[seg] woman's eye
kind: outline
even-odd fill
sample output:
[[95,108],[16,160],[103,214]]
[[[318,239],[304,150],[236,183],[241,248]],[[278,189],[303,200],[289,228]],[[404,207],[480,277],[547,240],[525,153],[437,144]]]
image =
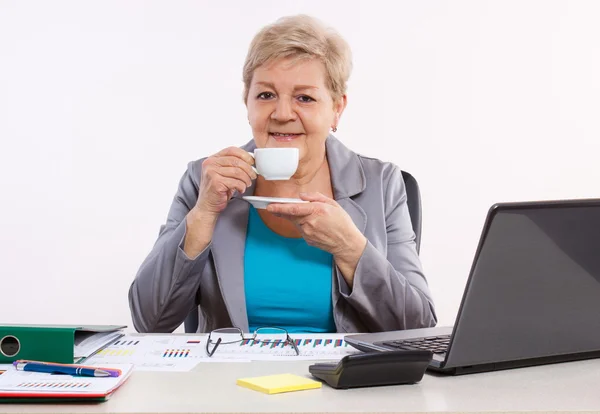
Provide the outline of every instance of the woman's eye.
[[297,98],[302,102],[305,103],[316,101],[314,99],[306,95],[302,95]]
[[256,97],[259,99],[269,99],[273,98],[274,94],[270,92],[262,92]]

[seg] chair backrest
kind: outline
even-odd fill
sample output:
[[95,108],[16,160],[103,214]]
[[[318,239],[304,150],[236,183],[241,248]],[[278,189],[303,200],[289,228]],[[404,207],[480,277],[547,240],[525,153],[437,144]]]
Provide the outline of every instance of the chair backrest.
[[191,310],[187,316],[184,321],[184,327],[185,333],[196,333],[198,328],[199,319],[198,318],[198,312],[199,310],[197,306]]
[[[415,239],[417,254],[420,250],[421,230],[422,226],[421,211],[422,208],[420,192],[418,183],[414,177],[409,173],[405,171],[402,171],[402,175],[405,185],[407,196],[407,200],[408,208],[412,224],[413,230],[415,234]],[[198,328],[198,310],[196,306],[187,316],[184,322],[184,328],[186,333],[195,333]]]
[[422,206],[419,186],[417,180],[409,173],[402,170],[402,174],[405,185],[407,196],[407,203],[409,212],[411,219],[413,230],[415,234],[415,240],[417,253],[419,253],[420,249],[422,222]]

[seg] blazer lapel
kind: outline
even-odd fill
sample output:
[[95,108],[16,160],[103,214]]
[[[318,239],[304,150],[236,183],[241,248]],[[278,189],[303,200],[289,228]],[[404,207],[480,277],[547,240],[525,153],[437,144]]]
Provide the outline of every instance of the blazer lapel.
[[211,250],[222,295],[233,325],[247,332],[249,328],[246,308],[244,284],[244,253],[248,219],[249,203],[242,199],[234,197],[220,215],[215,228],[212,241],[213,246]]
[[[358,229],[364,234],[367,222],[367,216],[365,212],[352,198],[366,189],[366,179],[363,167],[357,154],[351,151],[333,136],[329,136],[326,142],[328,163],[329,165],[334,197],[337,202],[347,213],[351,218]],[[358,328],[350,323],[347,314],[347,303],[341,300],[340,286],[338,281],[343,279],[338,268],[334,265],[332,269],[332,302],[334,310],[334,318],[339,332],[359,332]]]
[[366,179],[364,174],[364,170],[358,156],[347,148],[333,136],[329,136],[326,141],[326,151],[330,172],[334,196],[334,198],[343,209],[348,213],[359,230],[364,233],[367,221],[367,217],[365,212],[351,197],[361,193],[366,187]]
[[[248,187],[244,194],[235,193],[228,205],[221,213],[217,222],[213,235],[212,243],[214,248],[211,250],[220,287],[221,293],[233,326],[239,328],[248,333],[249,325],[246,307],[244,283],[244,258],[249,209],[250,204],[241,197],[254,194],[255,181]],[[257,148],[252,140],[240,148],[250,152]]]
[[349,198],[345,198],[343,199],[337,200],[338,204],[345,210],[352,219],[357,228],[364,234],[366,228],[367,220],[367,216],[364,210],[355,202]]

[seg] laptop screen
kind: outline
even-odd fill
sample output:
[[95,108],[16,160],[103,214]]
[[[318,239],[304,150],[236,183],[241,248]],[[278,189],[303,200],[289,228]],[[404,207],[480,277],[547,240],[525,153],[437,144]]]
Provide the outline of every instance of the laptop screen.
[[582,202],[582,205],[549,205],[534,207],[501,206],[492,215],[480,246],[479,254],[474,263],[455,328],[455,333],[447,362],[453,366],[515,360],[600,350],[600,205]]

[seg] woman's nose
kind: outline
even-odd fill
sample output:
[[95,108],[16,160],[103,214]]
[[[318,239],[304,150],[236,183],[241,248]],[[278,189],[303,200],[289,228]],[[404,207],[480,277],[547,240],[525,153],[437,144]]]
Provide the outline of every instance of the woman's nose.
[[292,107],[291,103],[285,99],[279,99],[276,104],[275,108],[271,115],[271,118],[279,122],[287,122],[296,120],[296,114]]

